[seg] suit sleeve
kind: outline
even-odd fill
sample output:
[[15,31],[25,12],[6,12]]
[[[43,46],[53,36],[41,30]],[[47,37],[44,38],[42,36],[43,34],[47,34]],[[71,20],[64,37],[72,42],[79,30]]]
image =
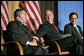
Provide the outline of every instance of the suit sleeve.
[[7,36],[8,40],[17,41],[24,45],[26,45],[26,42],[29,41],[28,36],[24,34],[22,34],[19,32],[18,31],[18,26],[14,23],[12,22],[8,24],[7,31]]
[[41,37],[47,33],[48,31],[48,27],[47,29],[46,25],[40,25],[38,30],[36,34],[35,35],[40,38]]

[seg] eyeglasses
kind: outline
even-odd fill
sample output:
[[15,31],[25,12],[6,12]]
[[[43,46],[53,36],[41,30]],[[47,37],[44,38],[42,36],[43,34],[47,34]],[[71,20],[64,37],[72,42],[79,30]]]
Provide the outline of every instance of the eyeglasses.
[[79,18],[77,18],[71,18],[71,20],[75,20]]

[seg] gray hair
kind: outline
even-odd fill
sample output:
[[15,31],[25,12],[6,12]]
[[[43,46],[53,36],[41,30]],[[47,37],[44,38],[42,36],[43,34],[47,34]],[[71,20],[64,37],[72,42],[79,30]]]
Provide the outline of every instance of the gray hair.
[[53,11],[49,10],[45,10],[45,13],[49,11],[54,15]]
[[16,17],[24,10],[22,9],[16,9],[14,13],[14,17],[16,20]]

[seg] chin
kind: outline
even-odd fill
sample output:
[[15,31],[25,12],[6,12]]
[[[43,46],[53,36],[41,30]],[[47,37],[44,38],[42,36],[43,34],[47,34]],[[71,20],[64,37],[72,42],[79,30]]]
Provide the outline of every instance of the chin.
[[27,23],[27,22],[28,21],[24,22]]
[[77,23],[72,23],[74,25]]

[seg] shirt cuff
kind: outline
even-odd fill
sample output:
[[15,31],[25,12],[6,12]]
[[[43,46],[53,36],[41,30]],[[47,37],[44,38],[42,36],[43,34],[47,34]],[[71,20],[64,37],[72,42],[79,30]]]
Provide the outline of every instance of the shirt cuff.
[[27,46],[29,43],[29,41],[27,41],[26,44]]

